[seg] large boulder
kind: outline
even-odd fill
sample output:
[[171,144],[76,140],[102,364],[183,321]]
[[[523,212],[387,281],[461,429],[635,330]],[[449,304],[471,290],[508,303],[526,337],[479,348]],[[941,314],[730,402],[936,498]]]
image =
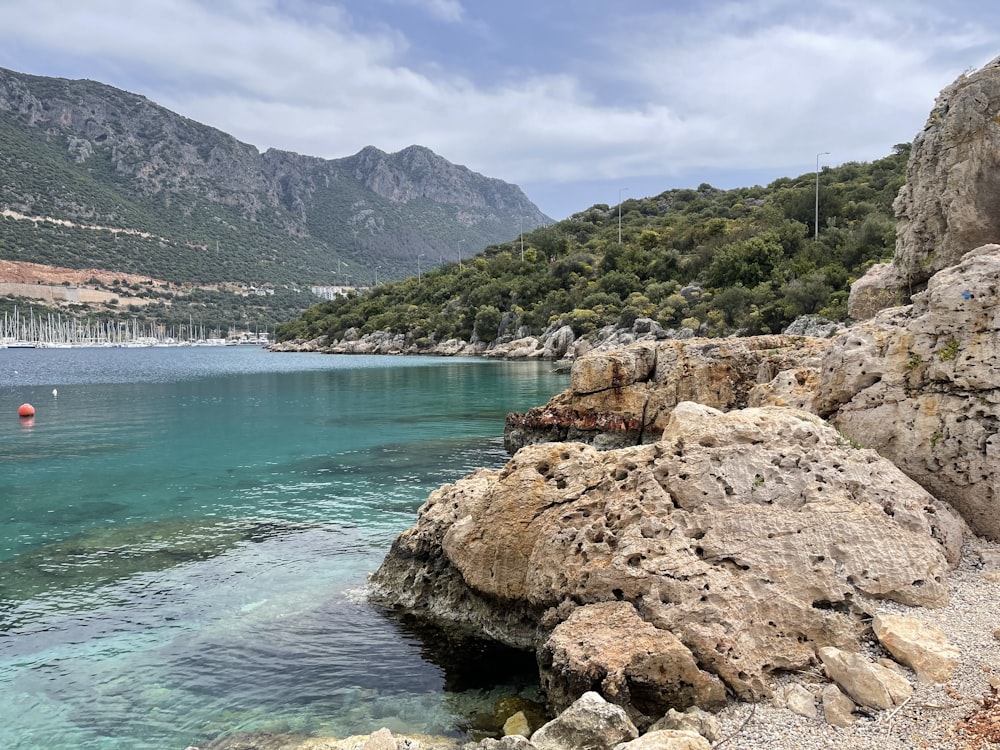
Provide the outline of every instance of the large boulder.
[[907,302],[913,293],[923,289],[928,279],[937,272],[957,263],[965,253],[983,244],[1000,241],[1000,130],[996,114],[1000,106],[1000,60],[1000,56],[978,71],[960,77],[940,93],[922,132],[914,138],[907,168],[906,181],[894,204],[898,222],[895,254],[890,264],[875,267],[852,287],[848,311],[854,319],[866,319],[882,308]]
[[977,534],[1000,540],[1000,312],[1000,245],[985,245],[966,254],[959,263],[936,274],[909,307],[891,308],[835,337],[823,355],[818,372],[818,389],[813,408],[851,438],[878,451],[934,495],[954,505]]
[[[520,450],[500,472],[481,471],[434,492],[421,509],[416,526],[400,536],[372,581],[375,600],[470,626],[515,646],[538,648],[582,606],[626,601],[638,615],[632,631],[648,633],[647,626],[673,634],[690,651],[699,670],[716,676],[741,697],[754,700],[770,693],[770,673],[809,667],[819,646],[856,647],[868,598],[886,598],[907,604],[933,606],[945,602],[948,558],[957,559],[960,540],[948,532],[957,522],[946,508],[873,451],[857,449],[818,417],[792,408],[766,407],[727,413],[685,401],[674,408],[662,439],[656,443],[602,452],[580,443],[533,445]],[[614,672],[606,692],[675,691],[680,660],[657,681],[656,670],[638,671],[624,652],[620,661],[596,666],[597,685]],[[590,617],[597,643],[601,618]]]

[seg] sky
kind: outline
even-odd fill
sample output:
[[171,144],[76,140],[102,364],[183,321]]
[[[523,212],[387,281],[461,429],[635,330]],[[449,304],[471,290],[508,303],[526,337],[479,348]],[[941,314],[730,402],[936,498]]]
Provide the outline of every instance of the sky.
[[517,184],[544,213],[558,220],[589,207],[707,183],[720,188],[751,186],[853,161],[870,161],[891,154],[894,145],[912,141],[921,130],[940,90],[1000,55],[1000,4],[983,0],[621,0],[343,0],[0,0],[0,67],[35,75],[91,79],[139,94],[193,120],[215,127],[261,149],[276,148],[324,158],[347,157],[370,145],[392,153],[415,143],[484,175]]

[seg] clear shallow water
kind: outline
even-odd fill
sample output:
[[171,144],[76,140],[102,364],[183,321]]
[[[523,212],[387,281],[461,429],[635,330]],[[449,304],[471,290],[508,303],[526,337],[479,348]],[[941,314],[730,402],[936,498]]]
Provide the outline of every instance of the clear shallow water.
[[[432,638],[409,631],[365,602],[362,588],[397,533],[410,526],[429,491],[480,466],[501,466],[506,459],[501,440],[504,413],[541,403],[565,386],[565,377],[551,374],[545,364],[432,359],[273,354],[252,347],[147,349],[0,350],[0,747],[89,750],[185,748],[234,731],[288,731],[345,736],[387,726],[397,732],[456,733],[464,730],[474,712],[489,711],[496,699],[530,685],[491,685],[488,652],[469,651],[470,669],[443,665]],[[33,421],[17,418],[17,406],[27,401],[37,408]]]

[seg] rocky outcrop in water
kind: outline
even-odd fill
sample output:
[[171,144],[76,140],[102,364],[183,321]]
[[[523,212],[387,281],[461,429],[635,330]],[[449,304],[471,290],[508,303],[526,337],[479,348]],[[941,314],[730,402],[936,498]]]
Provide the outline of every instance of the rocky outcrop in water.
[[[693,339],[640,342],[621,349],[592,351],[572,363],[570,388],[544,405],[522,414],[508,414],[504,441],[510,453],[527,444],[551,441],[582,441],[606,448],[658,441],[674,406],[683,401],[693,401],[724,410],[748,407],[754,386],[770,382],[781,373],[791,373],[792,379],[801,377],[804,385],[812,385],[822,352],[830,345],[828,339],[781,335],[718,339]],[[812,390],[806,387],[798,399],[788,390],[783,405],[803,405],[812,398]]]
[[958,263],[965,253],[985,243],[1000,242],[1000,57],[978,70],[962,76],[940,93],[922,132],[913,140],[905,184],[893,204],[898,219],[896,249],[891,263],[875,266],[852,286],[848,309],[852,319],[867,319],[879,310],[908,302],[936,272]]
[[[501,472],[483,470],[431,494],[414,528],[400,535],[372,581],[377,601],[436,619],[465,624],[512,645],[538,650],[556,706],[583,689],[600,690],[610,701],[620,700],[642,726],[664,707],[649,700],[658,693],[682,707],[698,700],[714,705],[721,697],[716,680],[746,700],[769,695],[771,673],[814,665],[818,646],[852,647],[862,631],[867,600],[878,598],[931,607],[947,599],[944,579],[950,560],[958,560],[962,526],[952,513],[875,452],[852,447],[836,430],[804,411],[775,407],[728,412],[686,402],[675,406],[661,441],[603,452],[579,443],[533,445],[520,450]],[[605,648],[611,640],[621,644],[614,652]]]

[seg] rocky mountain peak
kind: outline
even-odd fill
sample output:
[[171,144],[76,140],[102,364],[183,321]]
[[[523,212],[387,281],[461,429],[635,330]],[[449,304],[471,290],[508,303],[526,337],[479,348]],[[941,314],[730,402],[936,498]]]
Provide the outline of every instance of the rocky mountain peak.
[[[370,269],[380,265],[387,279],[417,273],[416,257],[456,259],[459,240],[469,249],[508,240],[524,229],[551,223],[516,186],[451,163],[424,146],[414,145],[392,154],[369,145],[353,156],[329,160],[272,148],[261,154],[257,148],[219,130],[176,114],[144,97],[95,82],[31,76],[0,68],[0,134],[5,134],[5,159],[0,161],[0,206],[27,215],[148,230],[183,247],[222,246],[244,257],[230,269],[204,269],[199,275],[215,275],[221,280],[244,280],[248,269],[260,272],[261,264],[245,256],[266,251],[272,268],[285,278],[330,284],[346,262],[354,279],[369,278]],[[164,268],[141,269],[155,275],[178,280],[168,260]],[[150,256],[146,251],[126,266],[140,268]],[[38,182],[39,167],[60,178]],[[66,247],[65,256],[76,256],[75,248]],[[266,234],[268,250],[259,249]]]

